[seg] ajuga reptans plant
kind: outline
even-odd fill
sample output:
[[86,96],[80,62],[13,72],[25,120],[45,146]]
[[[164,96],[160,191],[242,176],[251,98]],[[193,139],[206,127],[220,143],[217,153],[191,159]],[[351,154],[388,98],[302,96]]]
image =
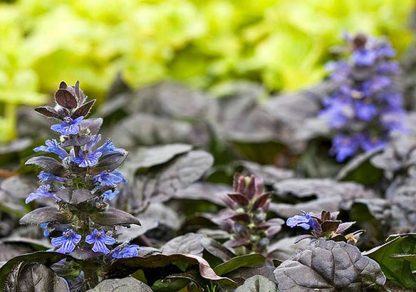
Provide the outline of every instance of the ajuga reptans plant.
[[271,238],[275,236],[281,229],[281,225],[285,222],[281,219],[277,218],[266,220],[267,213],[269,209],[271,198],[271,193],[264,192],[264,188],[263,181],[253,176],[234,175],[233,193],[228,194],[226,198],[226,202],[231,212],[231,216],[226,219],[224,224],[230,233],[232,238],[225,243],[225,245],[234,249],[237,254],[246,254],[254,252],[259,253],[266,253]]
[[331,72],[330,79],[334,82],[336,89],[324,102],[324,109],[319,115],[326,119],[334,134],[332,141],[331,154],[335,155],[337,161],[341,162],[352,156],[361,150],[368,151],[385,145],[393,131],[404,131],[404,119],[403,98],[395,81],[399,73],[399,65],[390,59],[396,54],[387,41],[372,38],[359,34],[353,38],[346,36],[347,46],[341,50],[347,55],[339,61],[330,63],[328,67]]
[[139,224],[139,220],[126,212],[110,207],[108,202],[114,199],[118,193],[117,187],[127,182],[117,168],[123,163],[128,153],[123,149],[118,148],[109,140],[100,143],[101,137],[99,133],[102,122],[100,118],[91,119],[87,118],[96,100],[88,101],[77,82],[75,86],[67,86],[63,81],[55,94],[55,107],[46,106],[37,108],[37,112],[56,121],[50,128],[60,136],[56,139],[47,139],[45,144],[33,150],[43,155],[30,158],[25,164],[39,166],[42,170],[38,176],[40,183],[39,189],[28,195],[26,202],[51,200],[57,207],[45,207],[39,208],[24,216],[21,220],[22,224],[38,224],[43,230],[44,236],[49,237],[56,252],[72,255],[79,258],[92,258],[108,261],[118,258],[138,256],[138,246],[125,243],[118,245],[115,234],[115,226],[120,225]]

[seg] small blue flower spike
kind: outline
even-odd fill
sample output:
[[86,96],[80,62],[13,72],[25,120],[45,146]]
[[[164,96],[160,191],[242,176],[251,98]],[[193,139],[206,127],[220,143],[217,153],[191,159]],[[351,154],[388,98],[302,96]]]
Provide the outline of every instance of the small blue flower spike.
[[66,231],[64,231],[62,236],[54,238],[51,239],[51,242],[54,247],[61,247],[56,251],[58,252],[66,254],[73,252],[76,246],[80,241],[82,236],[76,233],[71,229]]
[[93,248],[91,249],[95,252],[99,252],[101,253],[108,254],[110,251],[106,245],[112,245],[116,243],[116,240],[110,236],[106,235],[104,230],[102,229],[100,230],[94,229],[92,233],[89,235],[87,235],[85,241],[89,244],[93,244]]
[[361,151],[367,152],[385,146],[394,132],[406,132],[405,121],[406,113],[403,106],[403,97],[394,80],[399,77],[400,69],[398,63],[390,59],[396,54],[389,43],[384,40],[380,40],[360,34],[354,37],[345,37],[349,44],[347,52],[350,52],[350,56],[339,61],[328,63],[327,68],[331,74],[328,78],[334,83],[334,89],[331,93],[323,102],[323,109],[319,114],[327,123],[332,132],[332,146],[330,154],[335,156],[338,162],[342,162]]

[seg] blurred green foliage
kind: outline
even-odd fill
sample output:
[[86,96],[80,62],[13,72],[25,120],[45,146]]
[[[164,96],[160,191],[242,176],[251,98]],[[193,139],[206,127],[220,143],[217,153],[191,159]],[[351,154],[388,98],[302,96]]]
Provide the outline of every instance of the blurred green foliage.
[[410,34],[406,27],[408,15],[412,7],[412,0],[368,0],[362,1],[340,0],[234,0],[156,0],[150,1],[117,0],[23,0],[0,3],[0,101],[4,106],[4,118],[0,120],[0,130],[9,134],[0,136],[3,140],[13,138],[14,107],[18,104],[44,104],[44,95],[38,94],[51,92],[59,81],[66,80],[72,83],[79,79],[87,92],[101,98],[117,72],[122,72],[129,83],[137,86],[165,78],[178,79],[198,88],[221,84],[237,79],[248,79],[264,83],[269,90],[294,90],[318,81],[324,74],[322,63],[326,60],[329,47],[337,43],[343,31],[354,32],[358,31],[390,37],[397,50],[402,51],[409,42]]

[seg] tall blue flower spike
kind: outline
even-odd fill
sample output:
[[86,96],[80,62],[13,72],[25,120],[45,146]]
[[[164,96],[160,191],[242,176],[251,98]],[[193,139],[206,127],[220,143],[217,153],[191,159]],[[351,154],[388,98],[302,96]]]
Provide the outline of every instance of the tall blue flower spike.
[[[34,148],[35,153],[46,152],[49,156],[37,156],[28,160],[25,164],[38,166],[43,169],[38,176],[40,184],[39,188],[27,196],[26,203],[30,203],[35,200],[49,199],[58,203],[56,208],[47,207],[35,210],[36,216],[30,213],[25,216],[19,221],[23,224],[37,223],[41,228],[45,237],[50,237],[52,244],[57,252],[68,254],[75,252],[84,253],[83,257],[96,257],[105,256],[111,259],[121,257],[132,257],[138,255],[138,247],[133,245],[129,247],[124,242],[118,249],[116,239],[109,234],[115,234],[115,226],[120,225],[140,224],[139,220],[133,216],[125,212],[109,206],[108,202],[115,199],[119,192],[118,187],[126,182],[124,176],[116,169],[123,163],[128,153],[123,149],[115,147],[109,139],[100,145],[101,136],[99,132],[103,119],[91,119],[87,118],[96,100],[88,101],[77,82],[75,86],[67,86],[63,81],[55,94],[55,107],[46,106],[37,108],[36,111],[45,116],[59,121],[51,126],[52,130],[60,134],[59,139],[47,139],[45,144]],[[118,256],[109,255],[114,245]]]
[[360,151],[369,151],[379,147],[384,147],[388,141],[391,133],[398,131],[405,131],[404,123],[405,113],[403,106],[403,98],[395,81],[400,73],[398,64],[390,59],[396,54],[387,41],[374,39],[360,34],[352,38],[347,36],[349,58],[328,64],[328,68],[331,73],[330,78],[337,87],[332,94],[325,99],[323,103],[324,108],[319,115],[326,120],[333,133],[332,147],[330,153],[335,156],[338,162],[342,162]]

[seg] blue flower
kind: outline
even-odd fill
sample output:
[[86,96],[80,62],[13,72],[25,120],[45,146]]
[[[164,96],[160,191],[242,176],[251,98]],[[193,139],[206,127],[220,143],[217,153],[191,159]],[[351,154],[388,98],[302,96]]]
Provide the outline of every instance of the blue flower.
[[358,150],[360,146],[361,140],[359,135],[353,136],[342,135],[338,135],[334,137],[332,146],[331,150],[330,150],[332,154],[336,155],[336,159],[338,162],[342,162],[346,160],[348,158],[354,155]]
[[334,101],[327,101],[327,103],[332,103],[330,104],[332,105],[325,109],[320,112],[320,116],[326,118],[330,124],[331,128],[340,128],[347,124],[353,116],[354,115],[354,111],[352,107],[349,103],[342,101],[332,100]]
[[109,190],[105,191],[102,195],[104,199],[105,200],[110,201],[114,199],[119,193],[119,191],[117,190]]
[[286,224],[288,226],[292,228],[296,227],[300,227],[306,230],[315,230],[319,229],[319,224],[315,218],[308,213],[303,214],[305,215],[296,215],[287,219]]
[[370,151],[378,148],[382,148],[386,146],[387,141],[379,137],[369,137],[368,135],[364,135],[361,141],[361,147],[366,151]]
[[99,231],[95,228],[91,234],[86,236],[86,240],[85,241],[89,244],[93,244],[93,246],[92,250],[95,252],[100,252],[106,254],[108,254],[110,251],[107,247],[106,245],[112,245],[116,243],[116,240],[110,236],[106,235],[103,229]]
[[370,50],[364,49],[360,49],[353,52],[352,57],[354,63],[359,66],[369,66],[373,65],[377,58],[377,56],[376,52]]
[[98,163],[99,159],[102,155],[102,153],[100,152],[93,152],[83,151],[81,150],[79,154],[79,156],[73,157],[73,161],[80,167],[84,168],[88,167],[92,167],[96,165]]
[[76,246],[80,241],[81,239],[81,235],[77,234],[71,229],[66,231],[64,231],[62,236],[55,238],[51,238],[51,242],[54,247],[61,247],[56,251],[64,254],[73,252]]
[[373,104],[360,102],[356,102],[355,105],[355,113],[358,119],[362,120],[367,122],[370,121],[377,115],[378,111],[377,107]]
[[138,255],[139,246],[137,245],[131,244],[133,245],[128,245],[124,247],[121,249],[117,249],[112,253],[112,257],[117,259],[122,258],[126,258],[137,257]]
[[26,205],[34,200],[48,198],[53,198],[57,199],[57,197],[54,193],[50,192],[50,185],[46,184],[47,185],[41,185],[36,191],[29,194],[25,201]]
[[105,171],[93,177],[95,183],[97,183],[102,187],[115,187],[119,184],[127,182],[121,172],[117,171],[110,172],[106,171]]
[[39,224],[39,226],[43,231],[43,235],[45,238],[49,237],[49,230],[48,228],[49,222],[46,222]]
[[34,149],[35,152],[43,152],[52,153],[58,155],[60,159],[63,159],[67,157],[69,155],[68,154],[65,149],[62,148],[58,142],[54,139],[50,139],[45,141],[45,145],[40,146],[35,148]]
[[102,153],[103,156],[108,154],[115,153],[124,153],[125,151],[124,149],[115,147],[111,140],[107,140],[103,145],[98,148],[97,147],[97,151]]
[[51,129],[61,134],[62,135],[75,135],[79,133],[79,127],[84,117],[82,116],[74,119],[72,119],[68,117],[67,116],[63,122],[59,124],[55,124],[51,126]]
[[58,182],[64,182],[66,179],[55,175],[48,172],[42,171],[41,171],[38,176],[39,179],[41,183],[57,181]]

